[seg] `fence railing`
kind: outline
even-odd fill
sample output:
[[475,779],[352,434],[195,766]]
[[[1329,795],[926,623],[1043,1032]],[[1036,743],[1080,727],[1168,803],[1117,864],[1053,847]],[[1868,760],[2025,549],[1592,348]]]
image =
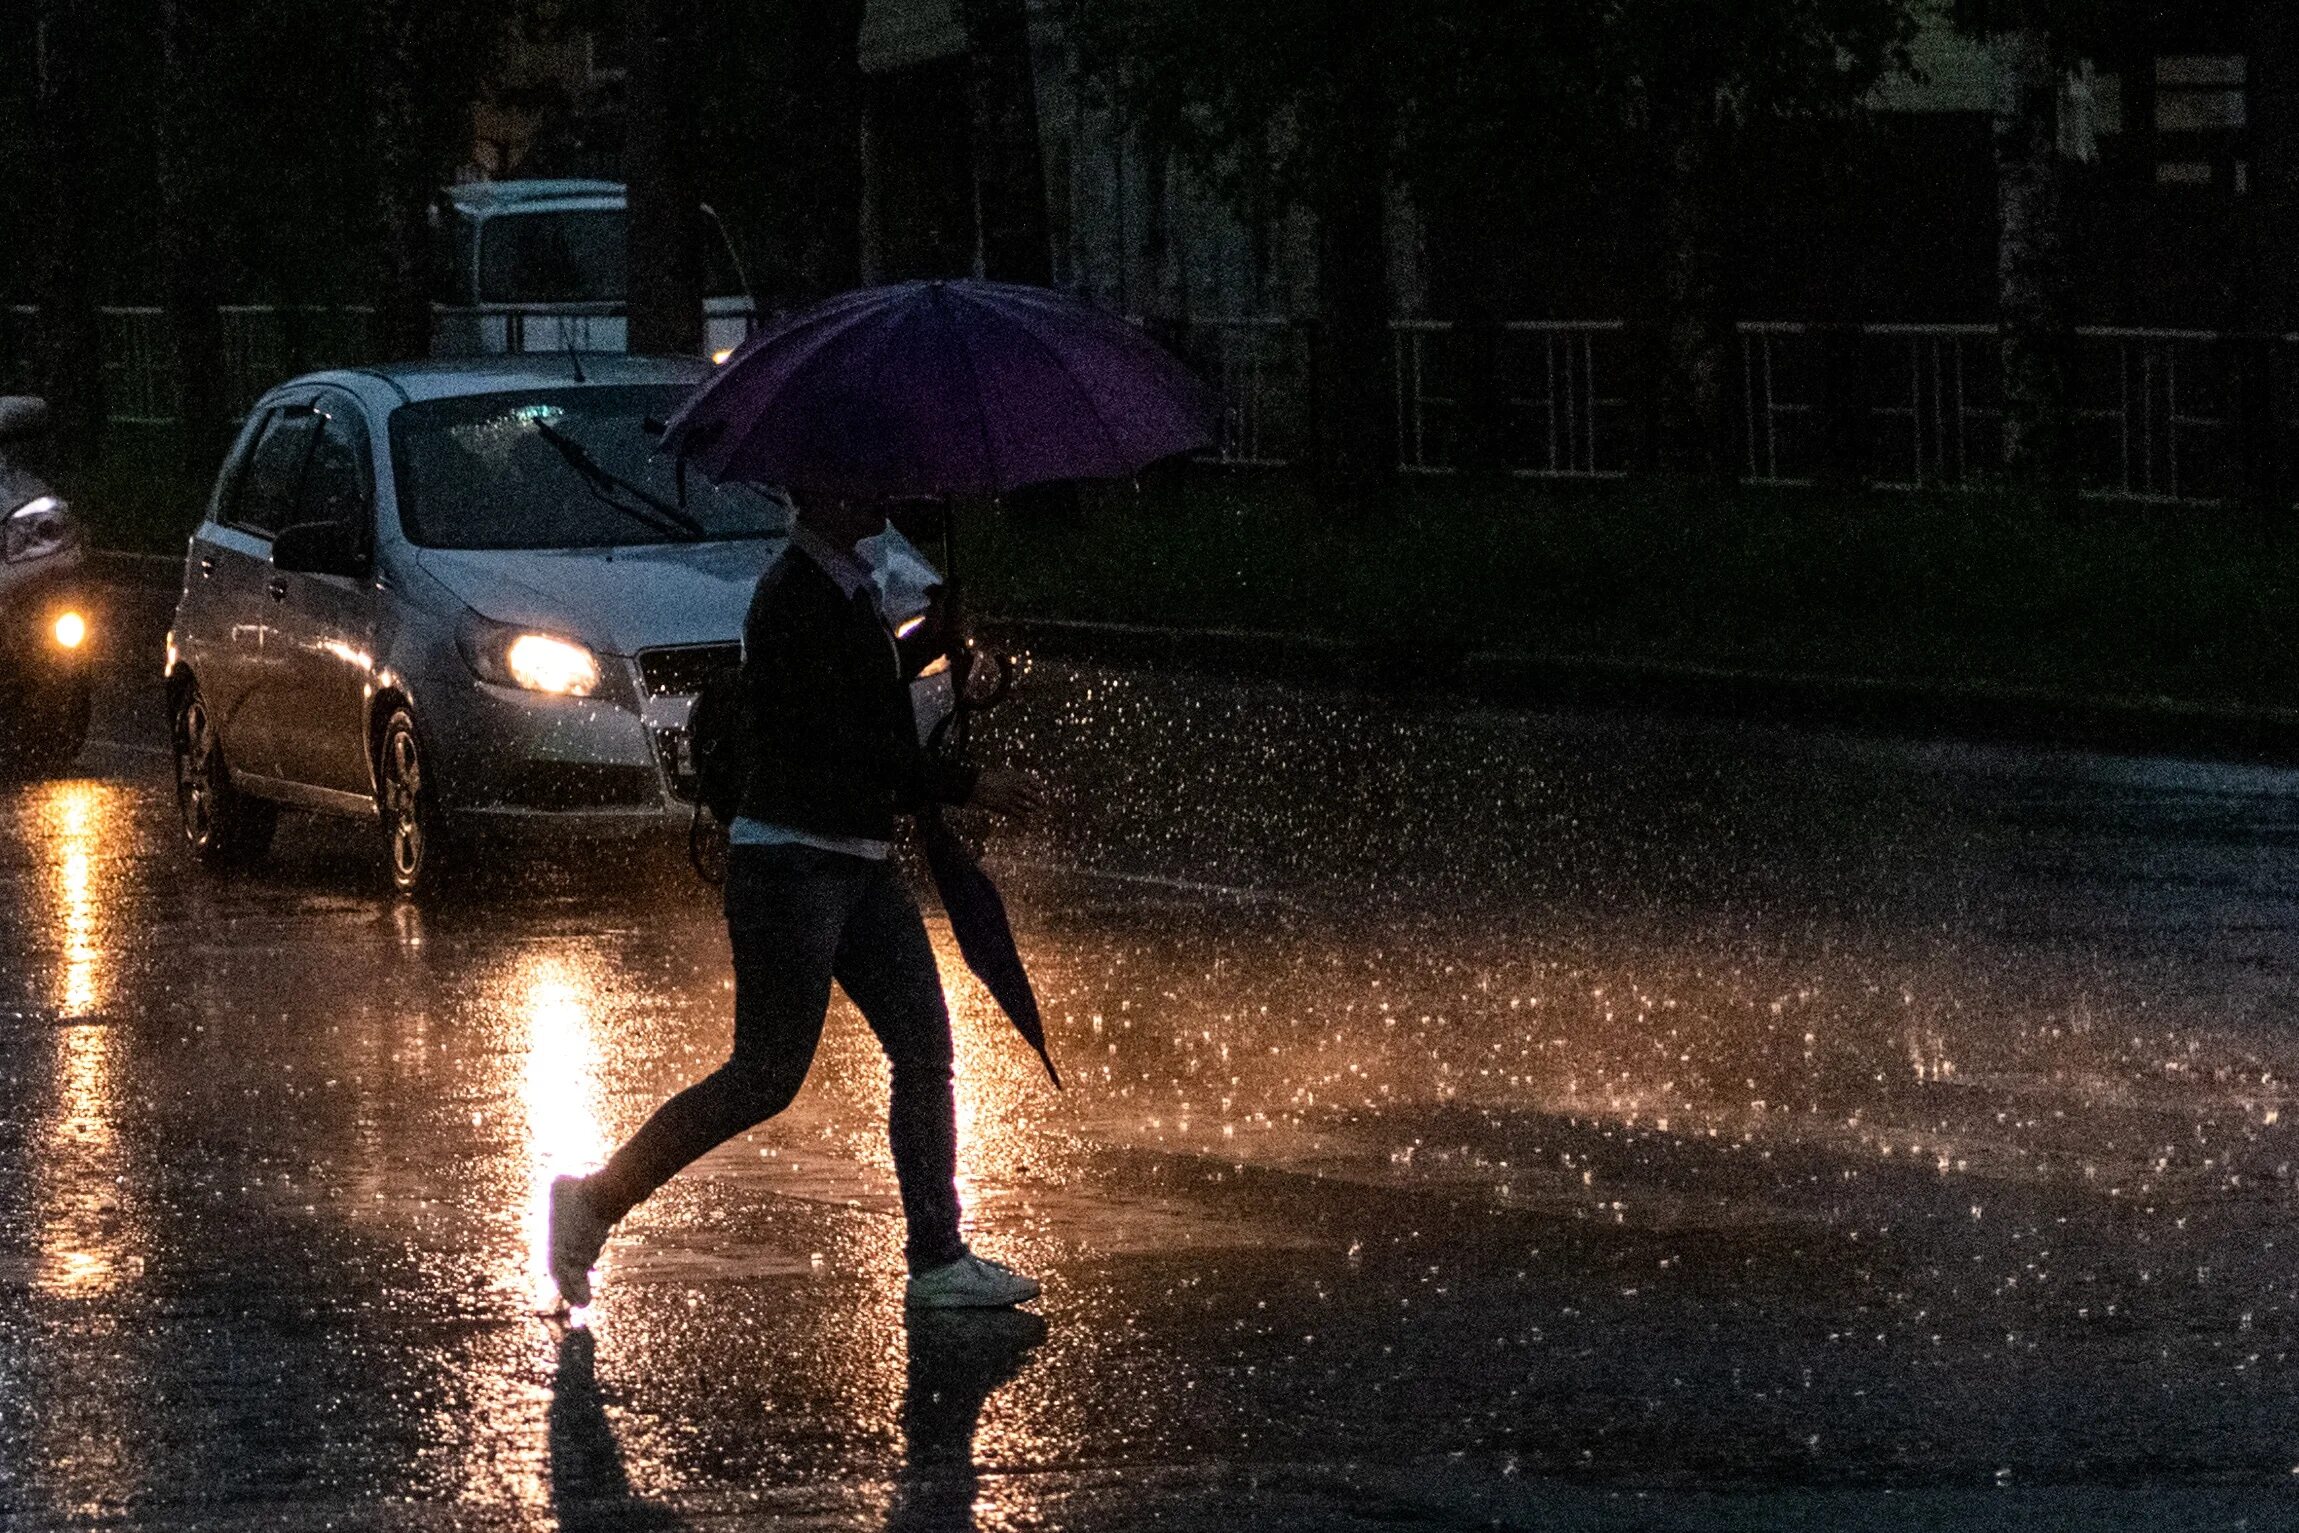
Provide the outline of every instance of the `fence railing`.
[[2002,470],[2001,357],[1994,327],[1979,325],[1886,324],[1863,327],[1881,378],[1891,382],[1870,397],[1875,430],[1871,442],[1872,482],[1880,488],[1908,491],[1978,486]]
[[1166,333],[1176,346],[1214,385],[1220,405],[1219,430],[1207,460],[1237,466],[1282,466],[1306,454],[1309,434],[1310,364],[1306,330],[1282,318],[1233,317],[1197,320]]
[[[1626,375],[1625,362],[1618,354],[1627,326],[1608,321],[1515,321],[1501,326],[1494,365],[1501,412],[1496,442],[1502,466],[1522,478],[1601,479],[1624,476],[1627,466],[1621,417],[1628,404],[1625,395],[1607,391]],[[1468,359],[1457,327],[1443,321],[1400,321],[1393,325],[1394,389],[1401,468],[1412,473],[1449,473],[1459,469],[1467,449],[1464,405]]]
[[[2003,446],[2002,344],[1993,325],[1880,323],[1830,328],[1789,320],[1738,326],[1740,472],[1748,483],[1797,488],[1837,473],[1894,491],[1975,490],[2001,482]],[[2085,494],[2141,503],[2216,504],[2242,495],[2252,432],[2291,430],[2243,418],[2240,363],[2228,337],[2200,330],[2096,327],[2076,332],[2072,446]],[[1626,475],[1644,429],[1630,328],[1619,321],[1512,321],[1498,335],[1495,440],[1484,445],[1508,471],[1527,478],[1594,481]],[[1236,466],[1283,466],[1309,457],[1316,381],[1308,327],[1280,317],[1210,317],[1157,327],[1217,389],[1221,428],[1205,460]],[[282,378],[320,367],[357,364],[377,355],[374,313],[365,306],[230,305],[221,310],[225,373],[216,386],[236,414]],[[1400,469],[1415,474],[1457,473],[1468,457],[1468,340],[1450,321],[1408,320],[1392,325],[1393,389]],[[97,312],[108,413],[117,422],[165,425],[179,416],[172,330],[158,306],[111,306]],[[462,349],[515,352],[619,346],[622,310],[601,304],[596,312],[532,314],[507,306],[448,315],[475,328]],[[38,389],[37,309],[0,307],[0,391]],[[755,328],[755,316],[713,312],[712,323]],[[1848,409],[1856,440],[1844,445]]]
[[[376,355],[372,310],[364,306],[226,305],[219,308],[223,372],[214,385],[232,416],[243,415],[268,388],[297,373],[370,360]],[[164,426],[179,420],[181,412],[174,335],[166,310],[156,306],[103,306],[96,315],[107,416],[113,423]],[[37,391],[40,366],[37,350],[37,309],[17,305],[0,317],[0,375],[8,388]]]
[[[2196,330],[2086,327],[2076,330],[2072,361],[2071,448],[2080,489],[2093,498],[2167,504],[2219,504],[2241,493],[2235,374],[2226,336]],[[2000,482],[2003,466],[2003,361],[1999,332],[1987,325],[1870,324],[1855,328],[1862,352],[1857,373],[1868,419],[1857,475],[1876,488],[1901,491],[1982,489]],[[1825,449],[1816,426],[1825,387],[1818,329],[1795,322],[1741,325],[1748,480],[1782,486],[1810,485],[1822,476]]]

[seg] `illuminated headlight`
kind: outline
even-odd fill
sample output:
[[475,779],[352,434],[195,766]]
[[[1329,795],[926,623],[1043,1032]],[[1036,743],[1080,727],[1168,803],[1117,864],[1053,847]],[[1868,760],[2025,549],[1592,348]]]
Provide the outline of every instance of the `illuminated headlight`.
[[506,668],[515,683],[530,690],[585,697],[596,688],[599,677],[597,663],[586,647],[545,635],[525,633],[513,640],[506,651]]
[[483,679],[542,693],[577,697],[590,696],[599,687],[600,673],[596,657],[582,644],[555,636],[476,621],[459,633],[459,647],[474,673]]
[[74,546],[79,538],[77,525],[66,503],[53,495],[40,495],[15,508],[0,525],[0,561],[12,563],[31,560],[62,552]]
[[51,637],[58,646],[66,650],[77,650],[85,642],[88,632],[87,624],[83,616],[76,611],[67,610],[57,616],[51,625]]

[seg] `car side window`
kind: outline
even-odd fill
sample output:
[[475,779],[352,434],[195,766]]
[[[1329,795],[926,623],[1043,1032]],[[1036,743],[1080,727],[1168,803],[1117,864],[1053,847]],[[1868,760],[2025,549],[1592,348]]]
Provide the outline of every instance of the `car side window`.
[[297,519],[303,469],[321,425],[321,417],[308,407],[297,406],[276,410],[265,423],[241,471],[225,520],[231,525],[269,538]]
[[346,396],[323,397],[317,409],[318,430],[310,449],[292,522],[324,521],[342,525],[351,533],[355,546],[364,549],[370,543],[372,490],[368,435],[356,403]]

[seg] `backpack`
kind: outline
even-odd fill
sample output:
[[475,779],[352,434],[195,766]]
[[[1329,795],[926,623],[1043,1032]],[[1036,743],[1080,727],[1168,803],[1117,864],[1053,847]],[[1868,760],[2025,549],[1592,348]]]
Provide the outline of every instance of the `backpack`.
[[727,832],[737,817],[749,775],[751,746],[744,667],[733,663],[711,673],[697,693],[688,718],[688,745],[695,778],[695,809],[689,832],[689,859],[705,882],[723,882]]

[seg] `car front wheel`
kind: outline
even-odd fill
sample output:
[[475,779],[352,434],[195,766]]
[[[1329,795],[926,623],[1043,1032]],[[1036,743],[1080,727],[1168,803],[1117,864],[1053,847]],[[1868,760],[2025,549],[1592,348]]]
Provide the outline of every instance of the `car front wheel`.
[[405,896],[436,890],[453,867],[454,857],[446,816],[441,812],[435,776],[411,711],[401,706],[390,714],[379,737],[377,761],[378,802],[386,861],[394,891]]
[[218,733],[196,686],[186,688],[176,705],[172,731],[180,820],[187,843],[200,861],[215,865],[244,863],[258,859],[268,850],[277,826],[276,806],[241,793],[232,785]]

